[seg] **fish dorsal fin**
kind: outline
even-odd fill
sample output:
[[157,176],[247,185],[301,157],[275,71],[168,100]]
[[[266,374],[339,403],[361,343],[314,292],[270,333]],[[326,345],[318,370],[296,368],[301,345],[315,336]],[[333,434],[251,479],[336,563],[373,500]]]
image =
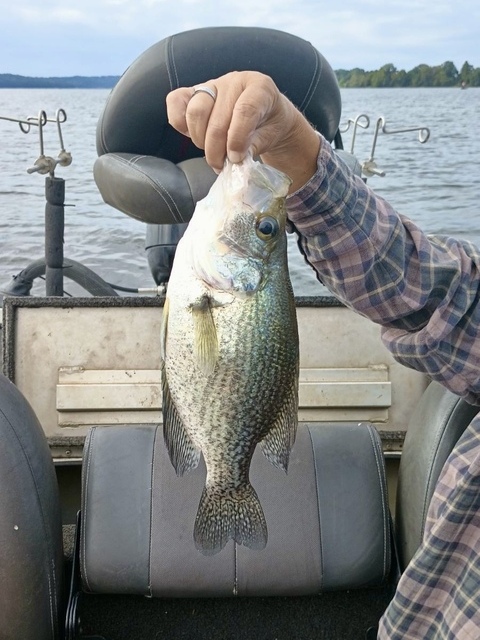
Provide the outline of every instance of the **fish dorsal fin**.
[[261,444],[263,453],[267,459],[275,466],[282,469],[287,473],[288,467],[289,455],[294,443],[295,439],[298,420],[298,385],[296,380],[294,380],[284,396],[284,402],[278,417],[275,423],[263,440]]
[[207,375],[213,372],[218,358],[218,341],[215,323],[213,316],[210,298],[206,294],[200,298],[198,302],[191,307],[194,327],[194,353],[196,361],[200,369]]
[[200,457],[200,451],[194,444],[187,432],[179,415],[170,393],[163,360],[161,365],[162,383],[162,392],[163,398],[162,403],[164,440],[169,454],[170,460],[178,476],[182,476],[186,472],[197,467]]

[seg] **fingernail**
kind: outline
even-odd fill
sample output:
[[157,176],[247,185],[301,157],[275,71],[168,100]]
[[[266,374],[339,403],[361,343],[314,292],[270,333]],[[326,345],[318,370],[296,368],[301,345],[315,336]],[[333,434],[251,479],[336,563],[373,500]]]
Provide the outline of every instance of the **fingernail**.
[[228,159],[233,163],[238,163],[242,161],[244,156],[240,153],[236,151],[230,151],[228,154]]

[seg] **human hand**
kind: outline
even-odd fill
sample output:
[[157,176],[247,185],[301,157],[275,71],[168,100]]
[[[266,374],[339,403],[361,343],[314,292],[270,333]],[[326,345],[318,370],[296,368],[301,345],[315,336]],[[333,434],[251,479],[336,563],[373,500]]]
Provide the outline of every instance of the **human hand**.
[[254,156],[261,156],[263,161],[287,173],[292,179],[291,191],[300,188],[316,171],[316,162],[320,141],[319,137],[304,117],[296,108],[278,89],[270,77],[253,71],[231,73],[201,84],[210,88],[216,95],[216,99],[204,92],[194,93],[195,87],[183,87],[173,91],[167,97],[167,113],[170,124],[183,134],[189,136],[197,147],[204,149],[207,162],[217,171],[221,171],[226,157],[233,162],[240,162],[250,150]]

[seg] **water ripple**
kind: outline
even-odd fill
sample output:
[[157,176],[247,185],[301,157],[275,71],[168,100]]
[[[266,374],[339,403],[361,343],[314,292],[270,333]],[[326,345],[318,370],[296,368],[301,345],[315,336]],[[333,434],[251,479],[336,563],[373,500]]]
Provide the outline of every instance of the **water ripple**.
[[[387,171],[385,178],[369,179],[370,186],[430,233],[454,235],[480,243],[480,218],[478,208],[480,200],[480,143],[472,124],[478,120],[480,89],[465,91],[453,89],[342,89],[343,120],[367,112],[372,122],[370,129],[357,133],[356,153],[361,162],[370,156],[374,124],[378,116],[384,116],[390,129],[416,125],[429,126],[432,137],[426,145],[419,144],[414,133],[379,136],[375,157],[378,165]],[[65,146],[73,155],[72,167],[57,169],[58,176],[66,178],[66,201],[70,206],[66,208],[65,254],[90,266],[107,279],[128,286],[147,286],[152,283],[144,250],[145,226],[104,204],[95,186],[91,169],[96,158],[95,127],[108,95],[105,90],[0,90],[0,115],[26,117],[43,109],[52,114],[61,107],[67,111],[68,119],[64,127]],[[39,156],[38,136],[33,133],[24,136],[14,124],[0,121],[0,286],[44,251],[44,177],[26,172]],[[293,239],[289,238],[290,269],[296,294],[318,294],[319,285],[312,270],[304,264]],[[46,154],[56,156],[58,151],[55,126],[45,128]],[[348,132],[344,137],[345,149],[351,148]]]

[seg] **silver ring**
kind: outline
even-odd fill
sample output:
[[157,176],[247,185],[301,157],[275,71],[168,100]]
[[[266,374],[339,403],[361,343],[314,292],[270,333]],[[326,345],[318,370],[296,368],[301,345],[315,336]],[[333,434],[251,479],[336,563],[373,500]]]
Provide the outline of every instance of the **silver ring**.
[[194,92],[192,96],[192,97],[196,95],[198,93],[206,93],[215,101],[217,97],[217,96],[216,92],[209,87],[205,85],[201,85],[203,86],[194,87]]

